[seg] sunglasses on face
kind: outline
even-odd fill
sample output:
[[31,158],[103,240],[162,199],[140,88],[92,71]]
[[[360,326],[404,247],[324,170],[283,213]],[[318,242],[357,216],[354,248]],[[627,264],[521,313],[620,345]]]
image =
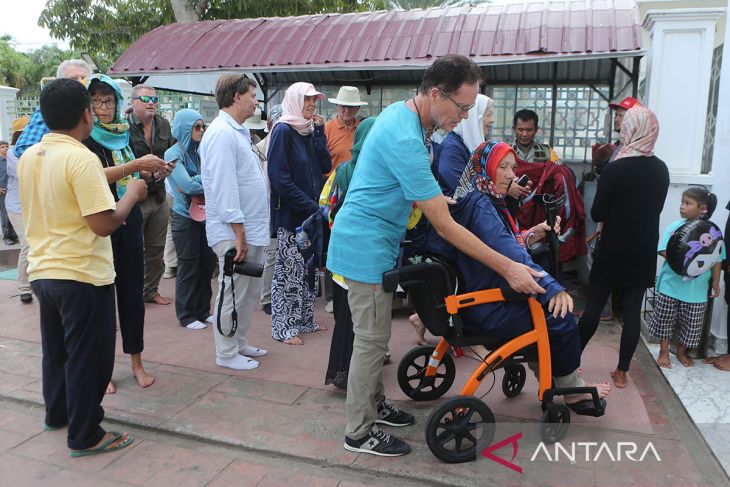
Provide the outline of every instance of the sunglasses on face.
[[141,95],[143,96],[132,97],[133,100],[139,100],[143,103],[158,103],[159,98],[157,97],[159,96],[153,96]]
[[202,131],[206,129],[207,127],[208,126],[204,123],[200,123],[192,125],[192,127],[194,130],[198,130]]

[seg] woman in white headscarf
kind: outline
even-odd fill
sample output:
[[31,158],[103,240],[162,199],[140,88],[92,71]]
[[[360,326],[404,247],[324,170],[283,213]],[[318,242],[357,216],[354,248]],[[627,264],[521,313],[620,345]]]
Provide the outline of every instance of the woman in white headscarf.
[[493,100],[485,95],[478,94],[474,106],[469,112],[468,118],[463,120],[455,129],[446,136],[440,145],[437,164],[438,171],[437,179],[444,194],[448,196],[453,195],[472,152],[484,141],[494,121],[493,112]]
[[331,159],[326,142],[323,117],[315,113],[317,100],[324,97],[312,84],[300,82],[293,84],[286,90],[282,104],[283,114],[278,123],[272,129],[267,158],[271,191],[272,221],[272,233],[276,235],[277,247],[271,293],[272,323],[272,338],[294,346],[303,344],[300,334],[326,329],[314,322],[315,292],[309,284],[309,271],[295,240],[295,231],[312,215],[320,212],[319,199],[324,180],[322,176],[331,170]]

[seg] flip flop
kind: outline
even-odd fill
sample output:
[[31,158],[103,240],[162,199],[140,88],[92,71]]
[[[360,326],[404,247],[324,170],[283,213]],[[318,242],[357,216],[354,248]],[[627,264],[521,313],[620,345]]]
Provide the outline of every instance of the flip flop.
[[596,408],[593,399],[587,399],[570,404],[565,402],[565,405],[578,415],[600,417],[605,414],[606,402],[602,397],[599,401],[599,408]]
[[113,443],[123,438],[123,435],[117,432],[110,432],[113,436],[96,448],[77,451],[72,451],[68,454],[72,457],[82,457],[105,453],[120,450],[130,445],[134,441],[134,437],[128,436],[126,440],[113,447],[108,447]]
[[68,424],[69,423],[65,423],[57,426],[53,426],[46,423],[44,423],[43,426],[43,430],[49,432],[58,430],[63,428],[67,426]]

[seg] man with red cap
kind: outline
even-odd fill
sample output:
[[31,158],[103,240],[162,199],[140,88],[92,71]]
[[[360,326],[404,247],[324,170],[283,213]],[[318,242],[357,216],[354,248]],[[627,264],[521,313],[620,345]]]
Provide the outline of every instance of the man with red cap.
[[[592,163],[596,174],[600,174],[601,170],[608,162],[612,161],[620,146],[620,141],[617,140],[615,143],[595,144],[592,147]],[[633,107],[642,105],[636,98],[630,97],[626,97],[618,103],[613,103],[609,104],[610,109],[614,111],[614,132],[619,133],[624,114],[628,110]]]

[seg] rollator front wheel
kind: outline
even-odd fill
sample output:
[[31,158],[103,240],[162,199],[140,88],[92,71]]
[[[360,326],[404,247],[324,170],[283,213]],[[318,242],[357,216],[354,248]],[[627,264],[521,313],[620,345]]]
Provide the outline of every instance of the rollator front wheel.
[[435,376],[429,377],[425,376],[427,366],[435,349],[433,346],[421,346],[413,349],[405,355],[399,364],[397,374],[398,382],[402,391],[409,397],[417,401],[424,401],[437,399],[445,394],[454,382],[456,370],[454,362],[449,353],[445,354],[437,368]]
[[567,433],[570,421],[570,411],[568,407],[562,404],[558,404],[550,402],[546,406],[542,415],[542,423],[540,426],[540,435],[543,442],[551,444],[562,440]]
[[472,396],[457,396],[447,400],[429,415],[426,430],[426,440],[429,448],[434,455],[441,460],[448,463],[461,463],[474,460],[478,449],[486,448],[492,443],[495,432],[495,418],[489,407],[482,401]]
[[509,398],[515,397],[521,393],[526,381],[526,371],[525,366],[519,363],[504,367],[504,373],[502,381],[502,390],[505,396]]

